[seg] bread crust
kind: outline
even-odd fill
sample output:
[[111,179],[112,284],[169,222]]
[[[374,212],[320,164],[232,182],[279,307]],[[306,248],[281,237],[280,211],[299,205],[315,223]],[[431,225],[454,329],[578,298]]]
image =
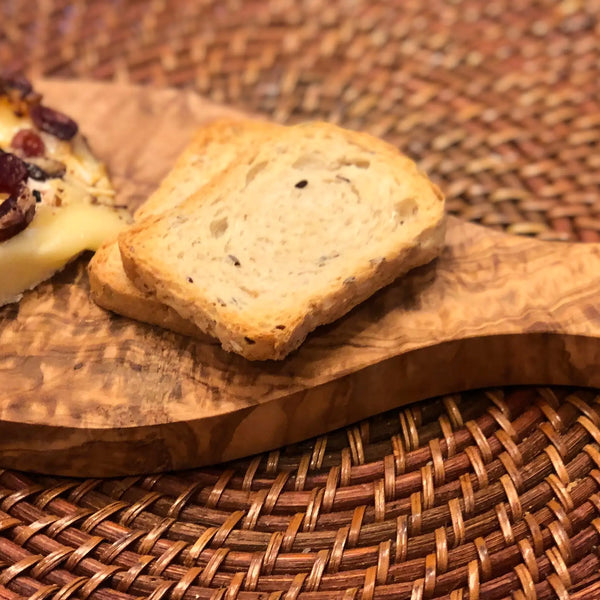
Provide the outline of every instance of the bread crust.
[[[287,128],[262,147],[251,151],[240,164],[232,166],[176,209],[134,226],[119,235],[119,246],[125,271],[132,282],[140,289],[152,290],[161,301],[172,307],[182,316],[194,322],[199,329],[218,338],[225,350],[236,352],[250,360],[282,359],[298,347],[312,330],[339,318],[380,289],[415,267],[428,263],[440,254],[444,243],[445,223],[443,194],[417,168],[415,164],[392,146],[367,134],[343,130],[328,123],[311,123]],[[404,188],[408,188],[419,204],[420,220],[409,238],[394,240],[386,254],[379,260],[355,266],[350,282],[335,282],[311,295],[305,295],[307,301],[279,317],[282,326],[264,326],[267,310],[260,313],[241,312],[230,307],[217,305],[200,287],[174,277],[169,263],[176,259],[165,254],[165,245],[160,241],[177,222],[188,218],[193,219],[198,206],[225,195],[232,184],[243,180],[248,165],[273,159],[286,148],[292,148],[308,139],[317,147],[333,139],[327,151],[351,152],[357,148],[389,167],[390,177],[402,176]],[[267,309],[277,314],[278,307],[275,300]]]
[[123,268],[118,245],[114,242],[109,242],[100,247],[96,252],[93,259],[93,263],[88,270],[91,298],[101,307],[135,320],[164,328],[186,336],[194,337],[200,339],[211,339],[205,333],[200,330],[190,321],[182,317],[172,308],[158,301],[152,293],[139,291],[127,277]]

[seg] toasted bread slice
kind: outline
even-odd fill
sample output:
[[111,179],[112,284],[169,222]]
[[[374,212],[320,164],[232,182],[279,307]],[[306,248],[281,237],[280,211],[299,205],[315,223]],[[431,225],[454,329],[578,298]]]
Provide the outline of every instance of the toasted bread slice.
[[[137,221],[172,208],[198,190],[224,169],[252,145],[256,144],[279,126],[258,121],[225,119],[217,121],[200,129],[178,158],[174,166],[161,183],[158,189],[139,207],[134,216]],[[136,320],[161,326],[183,334],[199,338],[206,337],[195,325],[180,317],[175,310],[159,302],[152,293],[138,290],[125,275],[116,240],[103,245],[91,259],[88,269],[92,299],[104,308]]]
[[326,123],[311,123],[282,129],[274,137],[254,149],[200,191],[171,211],[133,226],[118,236],[125,271],[137,287],[153,291],[157,298],[197,325],[199,329],[218,338],[224,348],[252,360],[280,359],[299,346],[312,329],[336,319],[408,270],[433,260],[442,250],[445,226],[443,195],[412,162],[391,145],[365,134],[348,131]]

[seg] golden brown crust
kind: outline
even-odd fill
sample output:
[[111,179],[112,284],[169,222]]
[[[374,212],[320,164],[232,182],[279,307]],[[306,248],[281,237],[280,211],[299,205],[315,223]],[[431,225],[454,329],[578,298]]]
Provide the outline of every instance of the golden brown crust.
[[181,317],[175,310],[159,302],[151,293],[138,290],[127,277],[124,272],[118,247],[115,242],[110,242],[99,248],[88,265],[88,271],[91,298],[101,307],[135,320],[165,328],[184,335],[201,339],[209,338],[190,321]]

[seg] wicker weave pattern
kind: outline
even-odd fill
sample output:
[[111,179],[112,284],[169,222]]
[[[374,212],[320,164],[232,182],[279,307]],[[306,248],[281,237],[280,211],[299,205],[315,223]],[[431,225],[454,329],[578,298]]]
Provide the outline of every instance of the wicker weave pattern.
[[0,0],[5,42],[0,49],[0,62],[39,75],[88,77],[190,87],[218,101],[266,113],[280,121],[321,118],[371,132],[404,148],[444,186],[451,212],[486,225],[543,238],[598,240],[600,228],[598,203],[600,118],[600,57],[598,48],[600,1],[548,0],[517,2],[510,0],[419,1],[315,0],[242,1],[132,0],[89,1],[44,0],[34,3]]
[[[497,390],[443,398],[390,413],[321,438],[246,461],[185,473],[104,481],[54,479],[6,471],[0,472],[0,598],[127,600],[135,598],[274,600],[362,599],[527,600],[600,599],[600,403],[592,392],[541,389],[504,392]],[[194,88],[215,100],[267,113],[280,122],[318,117],[372,132],[403,147],[444,186],[450,210],[470,220],[544,238],[599,240],[600,227],[598,195],[600,156],[600,3],[596,0],[372,2],[365,0],[294,1],[78,0],[0,1],[0,65],[24,68],[29,74],[109,79]]]
[[515,391],[505,396],[499,391],[450,397],[389,414],[318,440],[218,469],[203,469],[183,474],[108,480],[56,480],[4,471],[0,477],[0,560],[9,566],[0,574],[1,598],[104,598],[112,600],[138,598],[311,598],[442,598],[450,600],[484,598],[555,598],[593,598],[600,589],[600,560],[594,549],[600,541],[600,434],[599,399],[588,393],[560,394],[547,389]]

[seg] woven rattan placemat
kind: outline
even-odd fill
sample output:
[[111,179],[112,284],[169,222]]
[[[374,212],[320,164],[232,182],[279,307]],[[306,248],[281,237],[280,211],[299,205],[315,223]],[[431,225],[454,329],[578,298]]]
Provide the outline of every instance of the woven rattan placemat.
[[[324,598],[496,599],[600,598],[600,410],[593,390],[505,390],[475,392],[421,403],[296,446],[228,465],[182,473],[115,480],[65,480],[6,471],[0,474],[0,599],[33,598],[124,600],[135,598],[319,599]],[[112,79],[192,88],[217,101],[268,114],[279,122],[321,118],[368,131],[396,143],[417,159],[446,192],[450,211],[472,221],[546,239],[598,240],[600,164],[600,2],[594,1],[344,1],[132,1],[0,0],[0,66],[23,68],[31,75]]]

